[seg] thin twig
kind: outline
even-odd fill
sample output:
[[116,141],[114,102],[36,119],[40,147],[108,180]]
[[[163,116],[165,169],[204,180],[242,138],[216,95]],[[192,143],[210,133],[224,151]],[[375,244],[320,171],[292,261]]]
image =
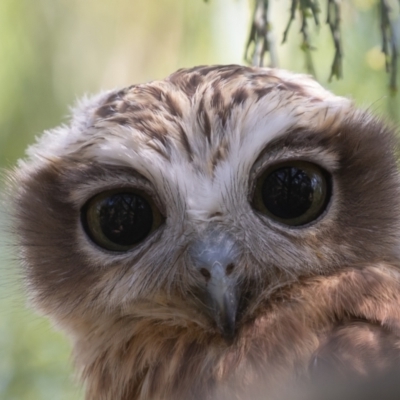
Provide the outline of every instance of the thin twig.
[[398,49],[399,45],[397,39],[395,35],[395,31],[394,22],[391,20],[390,15],[391,9],[387,1],[388,0],[380,0],[379,9],[380,7],[380,24],[382,39],[382,51],[385,56],[385,62],[386,72],[390,74],[389,83],[389,87],[392,93],[395,93],[397,90],[397,73],[398,53]]
[[330,29],[334,44],[335,49],[335,53],[333,62],[331,68],[331,73],[329,79],[330,82],[334,76],[339,79],[343,78],[342,61],[343,55],[341,39],[340,28],[341,19],[340,4],[338,0],[328,0],[327,23]]
[[[257,0],[253,15],[250,33],[245,52],[245,59],[253,65],[260,66],[264,66],[264,58],[266,53],[270,53],[271,59],[271,63],[274,67],[276,65],[273,58],[273,54],[271,53],[270,32],[270,25],[268,19],[269,0]],[[249,57],[249,51],[254,45],[251,57]]]
[[295,12],[297,8],[298,4],[298,0],[291,0],[291,5],[289,21],[288,21],[287,25],[283,34],[283,38],[281,44],[283,44],[286,42],[288,33],[290,29],[292,21],[295,19]]

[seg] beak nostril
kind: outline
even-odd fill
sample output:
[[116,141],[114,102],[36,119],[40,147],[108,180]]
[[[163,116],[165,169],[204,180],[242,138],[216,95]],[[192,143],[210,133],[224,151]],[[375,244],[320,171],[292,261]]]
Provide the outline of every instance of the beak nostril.
[[207,282],[211,279],[211,273],[205,268],[201,268],[200,271],[201,274],[205,277]]
[[229,275],[231,274],[234,268],[234,264],[233,263],[229,263],[226,268],[226,274]]

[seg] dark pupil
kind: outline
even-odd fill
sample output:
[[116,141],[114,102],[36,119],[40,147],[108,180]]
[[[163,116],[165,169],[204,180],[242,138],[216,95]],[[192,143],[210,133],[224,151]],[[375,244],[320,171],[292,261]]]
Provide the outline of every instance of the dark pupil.
[[111,242],[123,245],[131,245],[140,241],[146,237],[150,231],[153,223],[152,209],[146,200],[139,195],[127,193],[128,194],[116,194],[102,200],[95,208],[99,218],[100,227],[103,233]]
[[272,172],[265,180],[262,187],[262,198],[265,206],[271,213],[280,218],[285,219],[290,219],[298,217],[304,214],[312,205],[314,192],[312,182],[310,178],[305,171],[295,167],[283,167]]

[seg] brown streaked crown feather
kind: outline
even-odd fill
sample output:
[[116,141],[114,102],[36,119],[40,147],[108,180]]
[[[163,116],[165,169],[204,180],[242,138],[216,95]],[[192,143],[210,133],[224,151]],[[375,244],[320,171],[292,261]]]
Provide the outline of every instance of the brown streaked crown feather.
[[[353,376],[363,376],[396,368],[400,354],[400,285],[399,258],[400,184],[396,158],[398,147],[395,131],[367,113],[356,109],[348,100],[332,95],[308,77],[279,70],[233,66],[207,66],[179,70],[166,79],[105,93],[79,106],[70,126],[49,131],[29,151],[29,157],[13,173],[14,218],[28,290],[35,305],[54,320],[72,338],[76,365],[87,387],[87,400],[247,399],[269,393],[272,400],[283,384],[314,376],[317,371],[338,372]],[[283,160],[301,160],[321,165],[332,177],[332,198],[324,214],[305,227],[287,228],[252,209],[252,196],[257,179],[267,167]],[[107,251],[92,243],[81,226],[82,206],[96,194],[115,189],[139,189],[152,199],[166,221],[137,247],[122,253]],[[233,338],[224,337],[195,292],[202,277],[195,271],[189,249],[194,242],[203,240],[212,227],[233,238],[237,250],[232,274],[240,282],[243,292]]]

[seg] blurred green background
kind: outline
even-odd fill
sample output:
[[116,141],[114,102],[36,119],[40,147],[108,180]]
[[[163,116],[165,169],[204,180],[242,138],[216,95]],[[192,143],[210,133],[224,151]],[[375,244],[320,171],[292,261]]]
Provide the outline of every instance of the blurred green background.
[[[69,112],[69,105],[84,94],[164,77],[178,68],[204,64],[229,63],[243,63],[244,48],[247,38],[253,1],[247,0],[159,0],[0,0],[0,168],[10,168],[23,156],[25,147],[34,141],[36,135],[65,121]],[[34,400],[83,399],[82,392],[74,381],[70,360],[70,347],[64,337],[54,329],[48,321],[37,315],[27,307],[15,260],[17,256],[12,245],[12,236],[7,230],[7,212],[3,206],[0,215],[0,400]],[[321,26],[318,33],[313,28],[314,58],[318,81],[338,94],[352,97],[356,103],[396,123],[400,123],[400,94],[395,97],[390,96],[387,88],[388,78],[384,71],[384,59],[380,52],[379,22],[376,7],[377,0],[354,0],[343,3],[344,77],[342,81],[327,82],[333,53],[333,46],[327,26]],[[304,57],[300,49],[299,22],[294,22],[287,45],[279,45],[288,17],[289,1],[271,0],[270,12],[280,67],[301,72],[305,71]],[[321,20],[326,19],[323,8]]]

